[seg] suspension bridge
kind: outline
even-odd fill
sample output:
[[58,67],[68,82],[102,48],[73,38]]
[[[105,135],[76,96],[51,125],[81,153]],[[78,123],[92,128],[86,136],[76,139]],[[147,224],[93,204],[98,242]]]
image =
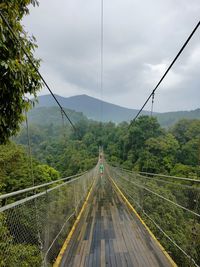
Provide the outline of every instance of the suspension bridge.
[[[0,196],[0,266],[9,267],[22,266],[45,267],[52,266],[56,267],[71,266],[99,267],[110,266],[114,267],[149,266],[155,267],[182,266],[200,266],[200,212],[199,208],[200,180],[181,177],[176,177],[153,173],[135,172],[112,166],[100,157],[96,166],[91,170],[72,176],[6,194]],[[0,10],[0,15],[12,38],[18,45],[21,51],[26,57],[35,72],[51,94],[61,111],[62,119],[65,115],[77,135],[77,129],[51,90],[24,46],[10,24],[6,16]],[[140,114],[150,99],[152,99],[151,115],[152,115],[155,92],[181,54],[200,25],[199,21],[193,30],[135,117],[130,124],[129,128]],[[101,87],[101,99],[103,92],[103,0],[101,0]],[[99,170],[102,163],[104,167],[104,172]],[[101,105],[101,118],[104,109]],[[181,236],[176,234],[181,229]]]
[[141,220],[137,217],[135,213],[132,214],[123,202],[117,191],[118,187],[114,185],[112,178],[106,172],[105,176],[99,177],[96,182],[92,193],[93,197],[88,202],[88,207],[80,221],[79,225],[76,229],[70,241],[65,243],[57,259],[55,266],[176,266],[167,254],[145,228]]
[[[198,234],[194,229],[189,229],[193,240],[188,240],[187,246],[183,248],[179,239],[179,243],[175,237],[168,235],[168,230],[178,231],[176,224],[182,211],[189,220],[199,221],[200,216],[195,209],[185,206],[183,200],[178,198],[180,190],[184,190],[194,202],[198,200],[200,192],[200,180],[144,173],[134,173],[117,167],[113,167],[100,158],[98,164],[90,171],[80,174],[7,194],[0,196],[1,204],[0,211],[1,225],[4,230],[1,234],[4,242],[0,244],[0,250],[3,255],[4,261],[0,266],[31,266],[26,260],[23,249],[32,253],[35,260],[34,266],[114,266],[167,266],[177,266],[175,254],[171,255],[172,247],[182,253],[184,266],[199,266],[199,254],[192,255],[192,247],[197,249],[199,245],[195,240]],[[165,230],[150,216],[152,208],[165,220],[164,214],[174,207],[172,213],[174,217],[167,220]],[[171,198],[161,194],[162,187],[167,187],[173,193]],[[99,171],[102,161],[104,165],[104,171]],[[148,207],[149,202],[154,203],[154,207]],[[166,240],[169,245],[165,248],[162,244],[166,244]],[[183,227],[187,228],[186,221]]]

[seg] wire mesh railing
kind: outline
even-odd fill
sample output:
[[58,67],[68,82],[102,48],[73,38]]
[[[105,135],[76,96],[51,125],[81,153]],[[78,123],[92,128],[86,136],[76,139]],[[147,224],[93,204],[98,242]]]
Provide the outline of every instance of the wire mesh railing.
[[0,208],[0,266],[4,267],[25,266],[52,266],[61,248],[63,243],[66,238],[90,188],[96,176],[97,167],[88,172],[42,185],[0,196],[1,205]]
[[146,223],[166,250],[172,257],[178,266],[186,267],[191,266],[200,266],[200,208],[199,204],[200,196],[200,180],[180,177],[175,177],[153,174],[132,172],[119,168],[108,166],[110,174],[118,186]]

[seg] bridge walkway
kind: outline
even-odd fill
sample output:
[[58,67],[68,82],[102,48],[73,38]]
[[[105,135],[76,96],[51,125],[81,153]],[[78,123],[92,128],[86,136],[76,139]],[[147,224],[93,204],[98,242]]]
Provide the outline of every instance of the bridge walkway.
[[97,181],[92,194],[89,199],[88,204],[72,236],[59,264],[60,267],[102,267],[106,266],[117,267],[130,267],[135,266],[148,267],[150,266],[155,267],[159,266],[160,267],[176,266],[163,252],[158,244],[149,233],[145,227],[141,222],[136,215],[132,213],[116,191],[113,185],[107,177],[99,177]]

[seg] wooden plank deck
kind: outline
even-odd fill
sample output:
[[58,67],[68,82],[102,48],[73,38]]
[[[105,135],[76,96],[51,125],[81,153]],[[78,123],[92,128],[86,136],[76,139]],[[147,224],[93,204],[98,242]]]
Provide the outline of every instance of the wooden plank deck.
[[134,266],[148,267],[152,266],[153,267],[161,266],[165,267],[172,266],[171,264],[159,247],[136,216],[129,211],[127,207],[113,189],[110,181],[105,177],[99,177],[95,188],[88,205],[76,229],[61,261],[60,267],[104,267],[108,266],[113,267],[130,267]]

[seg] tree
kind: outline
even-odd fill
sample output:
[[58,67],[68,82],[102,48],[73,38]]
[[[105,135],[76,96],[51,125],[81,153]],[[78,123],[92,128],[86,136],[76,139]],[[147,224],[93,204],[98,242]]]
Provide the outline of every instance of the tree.
[[177,176],[188,177],[190,178],[194,176],[196,169],[194,167],[186,165],[179,163],[177,163],[171,171],[170,174],[173,176]]
[[21,146],[18,146],[12,143],[9,144],[0,146],[0,179],[1,193],[6,193],[18,190],[32,185],[31,174],[30,176],[29,165],[29,161],[24,152]]
[[199,151],[200,139],[198,138],[194,138],[189,141],[184,145],[183,145],[181,153],[182,153],[179,157],[182,163],[188,165],[197,166],[199,162]]
[[29,13],[28,5],[30,4],[34,5],[38,4],[37,0],[20,0],[22,1],[14,0],[2,0],[0,6],[1,14],[8,22],[14,33],[18,38],[19,42],[13,36],[2,17],[0,15],[0,74],[1,72],[0,81],[0,143],[4,143],[19,130],[19,124],[24,120],[23,112],[31,106],[24,99],[24,95],[28,93],[36,97],[36,93],[41,87],[40,77],[25,54],[23,48],[25,49],[28,55],[37,68],[39,67],[39,60],[34,58],[33,52],[36,46],[34,37],[29,38],[26,32],[25,32],[21,23],[22,18]]
[[5,267],[9,267],[18,266],[25,267],[29,266],[40,267],[41,265],[41,256],[40,251],[36,245],[32,244],[21,244],[14,241],[14,237],[11,234],[8,228],[7,223],[6,216],[2,213],[0,213],[0,248],[1,246],[0,253],[0,266]]
[[17,145],[13,143],[8,144],[0,146],[0,193],[7,193],[25,188],[33,185],[32,173],[33,171],[34,184],[36,185],[51,181],[60,178],[60,173],[48,165],[40,164],[33,158],[33,168],[31,173],[30,160],[26,154],[22,146]]
[[37,183],[45,183],[53,181],[51,180],[56,180],[60,178],[60,175],[58,171],[57,171],[53,168],[47,165],[43,164],[41,165],[37,165],[34,169],[34,175],[37,180]]
[[188,129],[189,129],[192,122],[191,120],[183,119],[179,121],[174,125],[174,127],[172,129],[172,133],[179,142],[181,145],[186,143],[188,141],[188,137],[186,133],[187,133]]
[[132,158],[132,163],[136,162],[140,156],[140,154],[144,149],[146,145],[146,143],[145,143],[149,138],[153,137],[157,137],[162,133],[162,129],[161,129],[159,124],[156,119],[157,118],[146,116],[141,116],[132,124],[129,130],[129,133],[128,142],[125,146],[129,148],[128,155],[129,158]]
[[177,141],[174,137],[173,135],[168,133],[169,134],[162,135],[156,138],[151,138],[146,142],[147,144],[147,148],[150,153],[150,159],[153,155],[157,160],[155,161],[158,163],[159,167],[156,171],[157,172],[161,172],[165,173],[165,172],[169,173],[169,172],[172,168],[176,162],[177,152],[179,149],[179,145]]

